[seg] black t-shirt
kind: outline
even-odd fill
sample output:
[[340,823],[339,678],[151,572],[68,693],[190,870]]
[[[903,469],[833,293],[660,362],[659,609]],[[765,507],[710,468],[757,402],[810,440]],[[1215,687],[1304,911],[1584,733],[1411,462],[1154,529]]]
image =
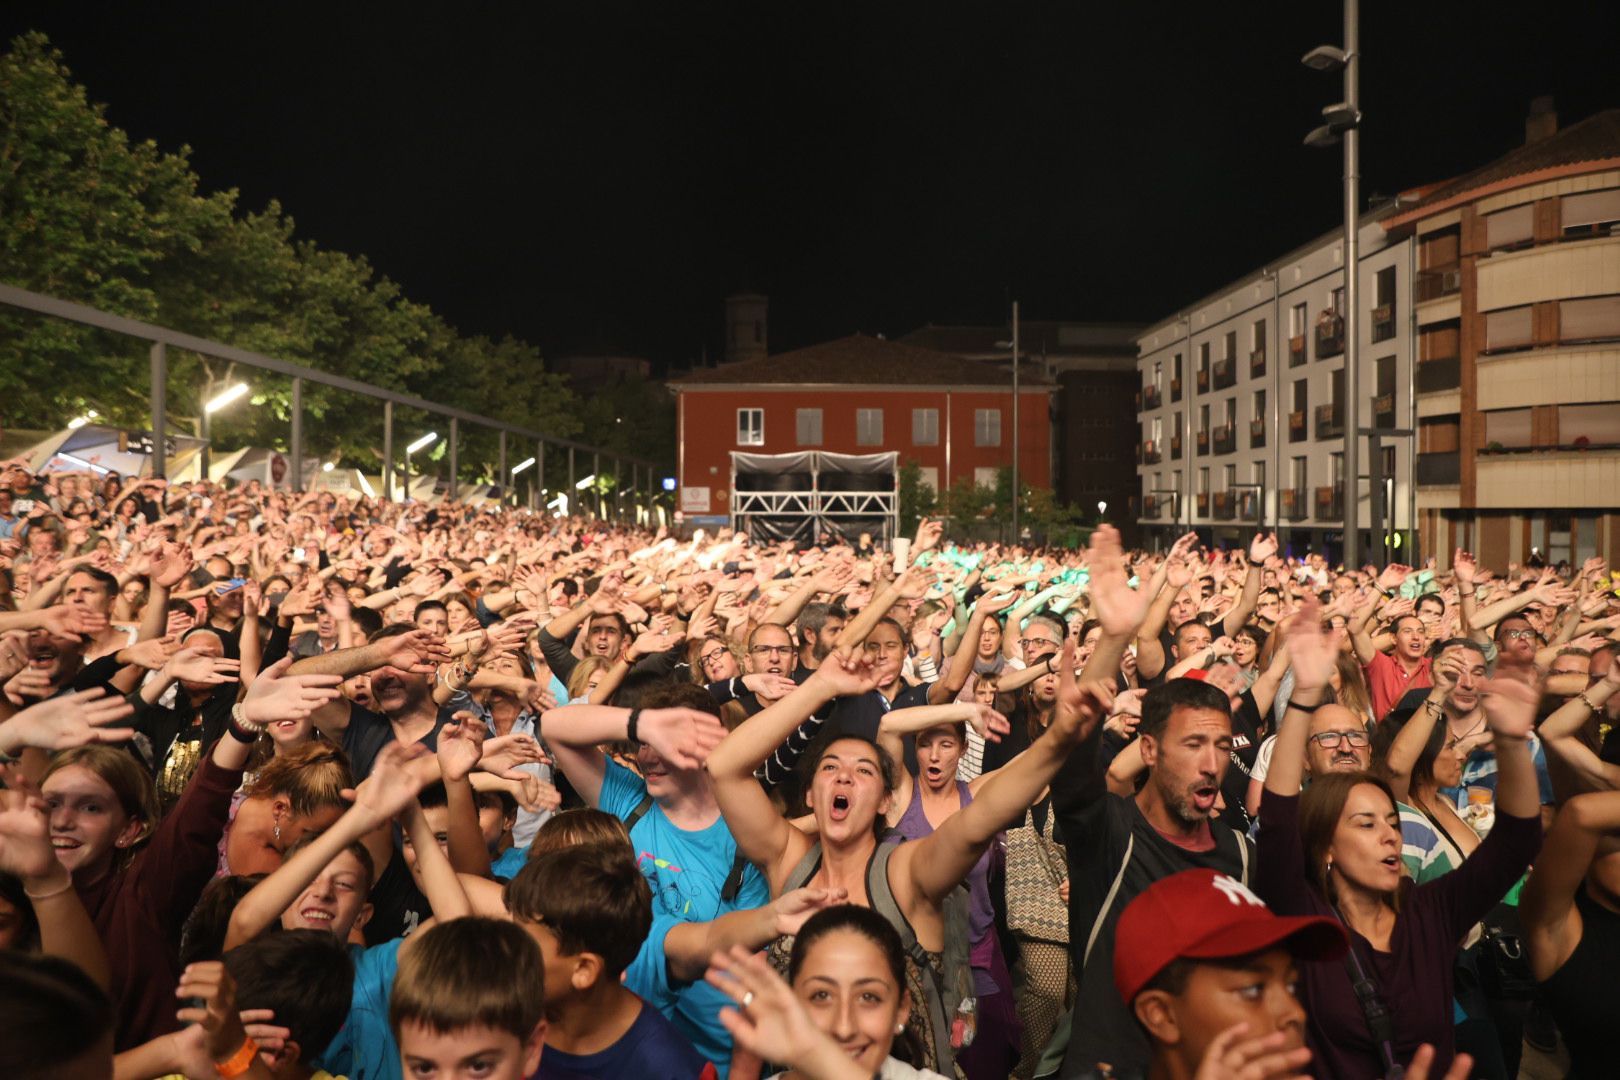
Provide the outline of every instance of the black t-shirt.
[[[370,775],[377,756],[385,746],[396,739],[390,720],[386,716],[371,711],[351,702],[349,724],[342,734],[341,744],[350,762],[352,774],[357,784]],[[440,707],[433,729],[418,741],[429,749],[436,751],[438,733],[453,717],[454,709],[449,706]]]
[[[873,690],[864,694],[836,699],[827,722],[830,739],[845,735],[853,735],[876,742],[883,717],[888,711],[927,705],[931,683],[921,683],[901,689],[892,702],[888,702],[879,691]],[[905,753],[905,767],[915,775],[917,768],[914,737],[909,735],[904,737]]]
[[369,897],[374,912],[362,931],[367,945],[374,946],[408,935],[432,914],[431,905],[416,885],[403,856],[396,846],[393,856],[376,881]]
[[1265,724],[1259,712],[1251,691],[1244,691],[1232,716],[1233,746],[1230,755],[1230,763],[1220,787],[1226,808],[1220,813],[1220,820],[1236,831],[1247,834],[1251,820],[1245,808],[1250,776],[1265,734]]

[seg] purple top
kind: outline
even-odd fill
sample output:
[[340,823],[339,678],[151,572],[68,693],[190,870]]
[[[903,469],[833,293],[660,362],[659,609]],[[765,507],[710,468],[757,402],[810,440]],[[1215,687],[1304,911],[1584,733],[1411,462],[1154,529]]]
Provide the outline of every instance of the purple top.
[[[1387,953],[1374,950],[1369,941],[1351,929],[1351,945],[1369,970],[1392,1017],[1396,1062],[1405,1065],[1424,1041],[1437,1048],[1431,1075],[1442,1075],[1454,1058],[1453,967],[1456,951],[1469,928],[1491,910],[1522,875],[1541,846],[1540,819],[1519,818],[1499,813],[1489,834],[1459,868],[1432,881],[1411,887],[1403,898]],[[1307,1037],[1319,1075],[1339,1077],[1380,1076],[1383,1066],[1343,960],[1301,963],[1301,997],[1308,1013]],[[1254,889],[1277,914],[1337,916],[1333,908],[1309,886],[1299,827],[1299,797],[1267,793],[1261,804]]]
[[[987,848],[977,861],[966,879],[970,895],[969,924],[972,963],[975,968],[989,968],[991,963],[994,914],[988,889],[991,849]],[[923,809],[921,798],[922,783],[914,780],[911,801],[894,830],[909,840],[920,840],[935,831]],[[956,785],[961,807],[966,807],[974,800],[968,783],[958,780]]]

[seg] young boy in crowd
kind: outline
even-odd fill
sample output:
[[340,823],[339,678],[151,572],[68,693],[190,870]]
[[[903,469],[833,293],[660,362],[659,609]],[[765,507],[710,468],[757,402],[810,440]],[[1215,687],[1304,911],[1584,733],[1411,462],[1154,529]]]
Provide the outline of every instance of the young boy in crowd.
[[537,941],[545,962],[546,1055],[538,1075],[541,1080],[574,1080],[646,1077],[713,1080],[718,1072],[665,1017],[620,983],[622,974],[635,958],[653,923],[651,890],[628,845],[590,844],[545,853],[531,860],[506,887],[506,903],[515,921]]
[[412,939],[413,948],[401,959],[387,1014],[393,1035],[399,1047],[398,1065],[411,1077],[477,1077],[481,1080],[527,1080],[540,1066],[547,1027],[544,1012],[546,984],[542,954],[528,935],[508,921],[470,917],[420,930]]
[[351,1001],[354,970],[346,948],[331,932],[319,930],[292,930],[261,936],[230,951],[223,958],[224,966],[236,983],[236,1005],[242,1010],[271,1010],[270,1024],[287,1031],[279,1047],[258,1046],[259,1054],[276,1080],[332,1080],[332,1074],[313,1065],[313,1059],[331,1044],[342,1026]]

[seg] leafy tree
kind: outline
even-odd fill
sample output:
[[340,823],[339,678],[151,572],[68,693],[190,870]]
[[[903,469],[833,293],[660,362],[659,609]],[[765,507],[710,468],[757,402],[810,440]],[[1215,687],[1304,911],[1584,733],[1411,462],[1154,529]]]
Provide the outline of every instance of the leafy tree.
[[906,460],[901,463],[898,480],[899,484],[899,507],[900,529],[904,535],[914,534],[919,518],[934,516],[939,506],[939,498],[934,489],[922,482],[921,466],[915,460]]

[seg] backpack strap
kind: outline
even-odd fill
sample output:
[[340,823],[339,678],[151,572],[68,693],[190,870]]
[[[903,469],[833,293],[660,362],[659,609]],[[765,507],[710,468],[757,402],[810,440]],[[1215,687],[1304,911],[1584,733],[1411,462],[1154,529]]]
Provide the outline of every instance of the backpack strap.
[[925,996],[929,999],[924,1006],[930,1017],[936,1068],[947,1069],[955,1057],[951,1042],[953,1017],[946,1010],[946,986],[940,973],[935,971],[928,954],[918,940],[912,926],[900,908],[890,885],[888,870],[890,857],[899,844],[880,842],[868,867],[867,876],[868,897],[872,908],[894,927],[899,935],[904,953],[915,965],[928,991]]
[[817,840],[790,873],[783,886],[783,893],[802,887],[813,877],[821,862],[822,854],[821,842]]
[[624,825],[626,833],[630,832],[639,821],[647,814],[654,804],[655,800],[648,793],[624,819]]
[[722,902],[729,904],[734,903],[741,889],[746,871],[749,865],[749,861],[739,850],[735,856],[731,869],[722,888],[721,895]]
[[1100,907],[1087,939],[1082,961],[1081,969],[1089,962],[1089,957],[1111,908],[1119,893],[1134,850],[1134,831],[1130,836],[1118,871]]

